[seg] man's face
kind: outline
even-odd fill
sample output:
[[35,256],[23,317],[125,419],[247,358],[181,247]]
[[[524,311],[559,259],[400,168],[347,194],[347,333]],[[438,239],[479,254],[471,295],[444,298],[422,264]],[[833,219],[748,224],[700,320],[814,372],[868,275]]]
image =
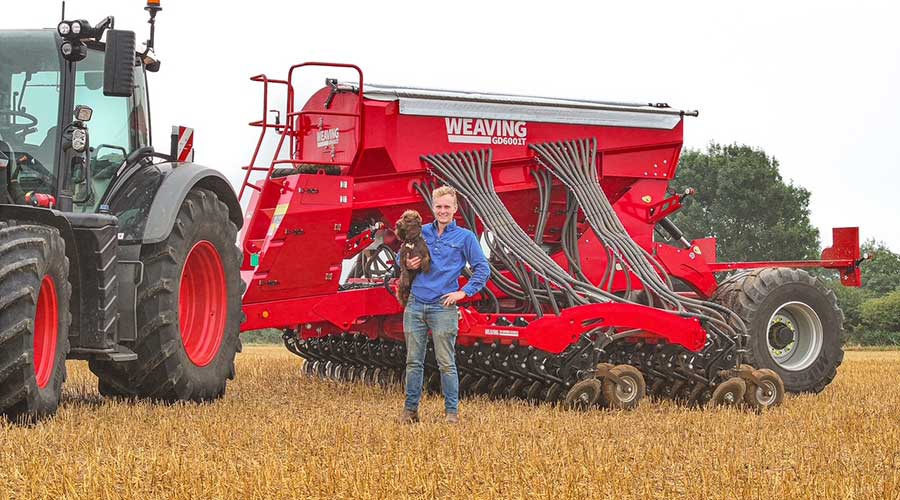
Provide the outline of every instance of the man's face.
[[445,195],[437,197],[433,201],[433,208],[436,215],[436,218],[439,224],[444,225],[449,224],[453,219],[458,207],[455,198],[451,195]]

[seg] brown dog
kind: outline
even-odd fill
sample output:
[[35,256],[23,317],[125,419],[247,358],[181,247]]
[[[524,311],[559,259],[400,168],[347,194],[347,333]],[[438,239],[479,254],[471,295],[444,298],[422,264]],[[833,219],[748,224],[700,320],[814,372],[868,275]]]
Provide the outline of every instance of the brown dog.
[[[404,242],[401,247],[400,272],[398,298],[402,306],[405,307],[409,299],[413,280],[419,272],[428,272],[430,268],[431,258],[426,242],[422,235],[422,218],[418,212],[413,210],[406,210],[397,222],[395,232],[399,239]],[[419,257],[421,261],[420,269],[409,269],[406,264],[407,258]]]

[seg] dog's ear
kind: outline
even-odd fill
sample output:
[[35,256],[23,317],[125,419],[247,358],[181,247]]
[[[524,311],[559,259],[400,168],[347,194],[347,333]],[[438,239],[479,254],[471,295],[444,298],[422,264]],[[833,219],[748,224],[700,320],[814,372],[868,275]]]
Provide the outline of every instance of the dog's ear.
[[417,211],[413,210],[406,210],[402,215],[401,219],[408,221],[417,221],[421,224],[422,219],[420,215]]
[[394,231],[398,238],[405,241],[406,237],[406,233],[405,222],[403,218],[400,218],[395,224],[395,229]]

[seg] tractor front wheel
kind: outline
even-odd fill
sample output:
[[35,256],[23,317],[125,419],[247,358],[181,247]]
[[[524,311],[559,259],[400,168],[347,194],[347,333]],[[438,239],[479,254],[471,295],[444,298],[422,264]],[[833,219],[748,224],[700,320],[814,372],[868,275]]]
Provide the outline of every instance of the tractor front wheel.
[[138,290],[138,339],[131,348],[138,354],[138,360],[124,363],[91,362],[91,369],[99,376],[101,392],[108,395],[145,397],[165,401],[205,401],[219,398],[224,394],[227,380],[234,377],[234,357],[240,350],[239,327],[242,316],[241,301],[243,286],[239,273],[241,255],[235,244],[238,229],[229,219],[227,206],[211,191],[194,187],[182,203],[171,233],[166,241],[144,247],[140,253],[144,268],[143,281]]
[[0,223],[0,412],[9,420],[35,420],[54,414],[59,404],[62,385],[66,377],[65,360],[69,349],[68,332],[70,321],[69,306],[71,287],[68,281],[69,262],[65,253],[65,243],[56,228],[39,225]]

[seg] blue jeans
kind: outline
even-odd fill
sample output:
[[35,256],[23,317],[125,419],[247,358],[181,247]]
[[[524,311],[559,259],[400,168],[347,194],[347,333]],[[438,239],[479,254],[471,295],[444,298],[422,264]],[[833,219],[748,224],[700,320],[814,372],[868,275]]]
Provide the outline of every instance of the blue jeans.
[[429,329],[431,331],[435,354],[441,377],[441,385],[445,403],[445,412],[454,414],[458,413],[458,401],[459,383],[455,357],[455,344],[458,331],[458,306],[445,307],[441,303],[433,304],[418,303],[412,295],[404,312],[403,321],[407,353],[406,376],[406,394],[405,409],[416,412],[422,395],[424,368]]

